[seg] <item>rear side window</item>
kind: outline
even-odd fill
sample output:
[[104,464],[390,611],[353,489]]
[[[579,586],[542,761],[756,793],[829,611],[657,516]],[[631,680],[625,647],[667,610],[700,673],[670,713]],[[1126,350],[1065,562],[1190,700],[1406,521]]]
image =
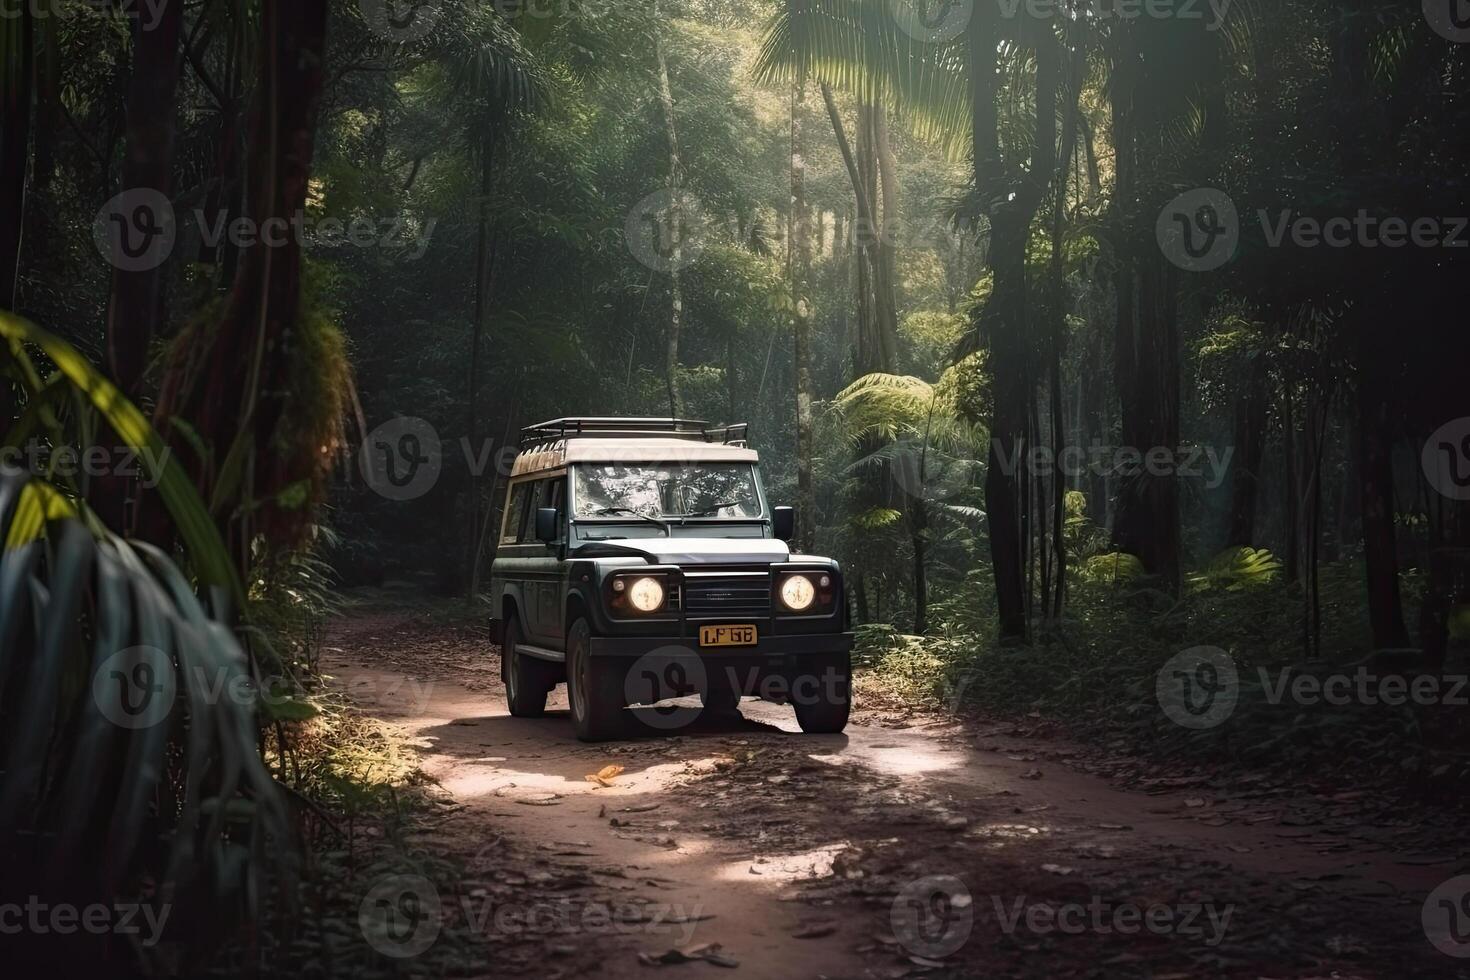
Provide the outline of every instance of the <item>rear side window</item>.
[[547,494],[547,481],[542,481],[526,484],[527,495],[529,499],[525,509],[522,513],[521,524],[518,540],[524,543],[536,543],[535,534],[535,527],[536,511],[540,508],[548,505],[543,502]]
[[524,521],[528,494],[534,485],[523,482],[512,487],[505,513],[501,544],[517,544],[521,539],[521,532]]
[[535,543],[535,523],[537,509],[550,508],[559,511],[559,523],[564,514],[566,503],[566,477],[557,477],[552,479],[524,482],[513,487],[505,516],[504,533],[501,540],[501,544]]

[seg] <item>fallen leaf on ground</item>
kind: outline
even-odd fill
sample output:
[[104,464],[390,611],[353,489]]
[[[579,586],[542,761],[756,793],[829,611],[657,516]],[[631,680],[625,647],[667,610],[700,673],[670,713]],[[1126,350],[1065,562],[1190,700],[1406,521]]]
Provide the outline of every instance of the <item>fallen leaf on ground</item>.
[[727,968],[735,968],[740,965],[737,961],[721,953],[721,944],[711,943],[692,947],[687,950],[672,948],[659,955],[642,952],[638,954],[639,962],[647,966],[659,966],[700,961]]
[[585,781],[593,782],[605,787],[610,787],[613,779],[624,771],[624,766],[612,764],[604,767],[595,774],[590,774],[584,777]]
[[806,926],[796,932],[792,933],[792,937],[798,939],[809,939],[822,938],[833,934],[836,930],[835,924],[827,923],[814,923]]

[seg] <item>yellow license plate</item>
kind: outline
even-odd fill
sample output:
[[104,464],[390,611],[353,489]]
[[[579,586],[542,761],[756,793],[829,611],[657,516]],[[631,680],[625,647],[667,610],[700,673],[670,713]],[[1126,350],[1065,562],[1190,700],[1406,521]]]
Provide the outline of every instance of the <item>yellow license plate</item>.
[[736,625],[732,626],[700,626],[700,645],[704,647],[726,647],[755,646],[758,642],[757,628],[752,625]]

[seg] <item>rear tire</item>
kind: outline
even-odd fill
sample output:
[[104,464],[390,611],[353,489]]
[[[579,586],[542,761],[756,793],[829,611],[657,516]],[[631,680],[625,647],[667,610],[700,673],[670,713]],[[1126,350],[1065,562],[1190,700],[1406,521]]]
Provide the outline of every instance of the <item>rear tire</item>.
[[842,732],[848,721],[851,706],[850,657],[845,653],[811,656],[803,665],[803,670],[792,689],[792,701],[798,723],[805,734],[833,734]]
[[513,717],[534,718],[544,716],[548,694],[554,683],[554,666],[544,661],[515,652],[520,638],[518,619],[513,616],[506,619],[502,650],[502,672],[505,685],[507,706]]
[[585,742],[598,742],[617,738],[624,732],[626,719],[626,696],[618,661],[601,660],[590,656],[591,631],[587,620],[580,618],[574,621],[567,634],[567,679],[572,718],[578,739]]

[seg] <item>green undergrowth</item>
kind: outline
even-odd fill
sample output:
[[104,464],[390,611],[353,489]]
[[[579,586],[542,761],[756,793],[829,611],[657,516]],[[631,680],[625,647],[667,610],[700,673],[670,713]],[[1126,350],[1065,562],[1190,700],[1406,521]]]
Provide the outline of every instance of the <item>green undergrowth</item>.
[[[912,637],[882,625],[860,627],[857,662],[872,683],[892,694],[955,713],[1002,719],[1050,719],[1089,744],[1181,763],[1233,764],[1255,770],[1277,770],[1313,781],[1331,772],[1393,784],[1418,795],[1455,800],[1470,783],[1470,685],[1460,681],[1470,670],[1461,641],[1455,641],[1442,678],[1430,679],[1421,656],[1412,651],[1373,653],[1369,644],[1360,567],[1345,562],[1321,568],[1321,643],[1313,650],[1303,637],[1308,612],[1303,594],[1271,574],[1252,581],[1220,571],[1192,576],[1182,598],[1166,595],[1141,577],[1080,578],[1070,589],[1063,620],[1040,627],[1030,645],[1012,646],[995,642],[989,578],[973,573],[963,589],[937,602],[936,628],[926,637]],[[1161,707],[1157,678],[1173,657],[1198,646],[1223,650],[1238,671],[1238,698],[1233,711],[1214,727],[1192,730],[1174,722]],[[1390,676],[1434,691],[1423,703],[1370,703],[1357,692],[1381,695]],[[1349,678],[1334,689],[1338,705],[1321,696],[1321,683],[1334,676]],[[1418,581],[1410,575],[1406,579],[1410,618]],[[1262,560],[1251,554],[1236,562],[1257,569]],[[1292,695],[1295,685],[1306,685],[1309,700]]]

